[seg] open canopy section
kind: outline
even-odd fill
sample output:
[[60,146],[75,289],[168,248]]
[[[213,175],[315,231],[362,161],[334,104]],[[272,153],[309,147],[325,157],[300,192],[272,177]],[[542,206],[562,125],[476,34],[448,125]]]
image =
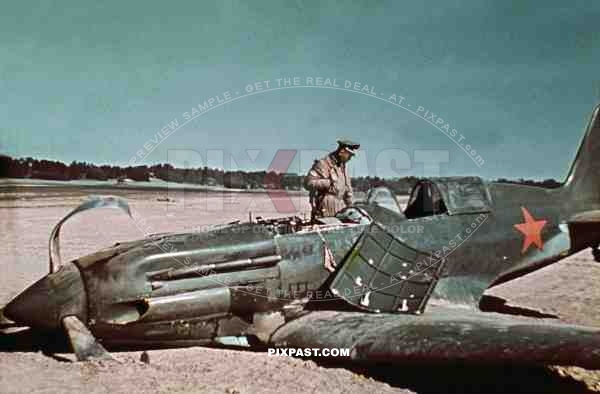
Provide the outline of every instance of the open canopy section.
[[443,214],[453,215],[460,214],[466,214],[488,212],[491,210],[491,203],[486,184],[478,177],[448,177],[444,178],[421,179],[414,187],[411,193],[407,207],[404,212],[408,219]]

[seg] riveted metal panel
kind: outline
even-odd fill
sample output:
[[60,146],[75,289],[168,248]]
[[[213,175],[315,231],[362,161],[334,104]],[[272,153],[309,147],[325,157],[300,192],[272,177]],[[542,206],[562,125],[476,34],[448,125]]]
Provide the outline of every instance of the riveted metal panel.
[[363,309],[375,312],[402,313],[421,313],[424,309],[431,293],[437,282],[438,275],[445,261],[431,258],[430,254],[411,247],[389,233],[380,223],[374,222],[363,234],[332,282],[331,288],[333,292],[351,304]]

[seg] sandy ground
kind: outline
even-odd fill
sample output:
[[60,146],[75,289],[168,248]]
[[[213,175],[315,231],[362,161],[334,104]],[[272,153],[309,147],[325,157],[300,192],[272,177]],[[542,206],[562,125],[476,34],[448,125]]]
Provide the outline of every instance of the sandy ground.
[[[314,362],[284,357],[270,357],[265,354],[230,350],[193,348],[189,349],[155,350],[149,352],[150,364],[139,362],[141,352],[117,353],[121,364],[99,363],[71,363],[72,354],[52,356],[34,352],[9,352],[0,350],[0,392],[213,392],[217,393],[290,392],[510,392],[585,392],[589,389],[600,390],[600,373],[574,368],[536,368],[530,369],[503,367],[473,369],[459,366],[391,369],[385,366],[364,369],[339,365],[319,365]],[[166,191],[113,190],[55,187],[22,187],[17,189],[0,189],[0,305],[4,305],[27,286],[48,272],[47,247],[49,233],[56,222],[90,194],[111,194],[125,196],[139,216],[135,223],[118,210],[105,209],[87,212],[73,218],[63,228],[61,248],[65,260],[89,253],[118,241],[142,238],[145,232],[193,231],[209,224],[218,224],[248,217],[248,210],[266,217],[290,215],[278,211],[266,194],[190,193],[175,192],[168,195],[175,203],[156,200],[168,196]],[[491,290],[490,294],[507,299],[509,304],[556,315],[568,322],[600,326],[600,312],[596,309],[600,302],[600,264],[594,263],[588,250],[577,255],[532,274]],[[305,196],[291,196],[299,216],[309,213]]]
[[[69,220],[61,229],[61,253],[64,261],[90,253],[119,241],[139,239],[148,233],[203,231],[208,225],[227,223],[236,220],[248,220],[249,211],[256,216],[270,217],[295,215],[310,215],[310,207],[305,196],[299,195],[290,197],[297,211],[292,213],[278,212],[276,206],[268,196],[262,193],[177,192],[112,189],[47,187],[41,188],[28,187],[16,189],[0,189],[0,251],[5,258],[0,265],[0,303],[4,303],[48,271],[48,237],[53,227],[61,218],[91,195],[116,195],[126,198],[136,218],[133,222],[123,211],[115,209],[92,210],[76,216]],[[157,201],[168,197],[175,202]]]

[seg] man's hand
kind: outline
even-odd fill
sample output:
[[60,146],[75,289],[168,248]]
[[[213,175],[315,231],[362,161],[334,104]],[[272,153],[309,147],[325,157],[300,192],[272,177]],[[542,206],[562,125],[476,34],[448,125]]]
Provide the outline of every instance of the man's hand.
[[337,265],[335,258],[331,250],[324,241],[323,246],[324,266],[327,271],[331,272],[335,272]]
[[346,205],[347,206],[351,206],[352,204],[352,198],[353,196],[351,192],[346,191],[344,194],[344,202]]

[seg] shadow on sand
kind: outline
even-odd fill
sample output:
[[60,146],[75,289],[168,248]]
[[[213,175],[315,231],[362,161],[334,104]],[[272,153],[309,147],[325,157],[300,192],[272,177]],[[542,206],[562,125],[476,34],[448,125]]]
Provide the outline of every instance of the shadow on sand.
[[[568,377],[562,377],[555,371],[546,367],[532,367],[508,365],[476,366],[467,364],[443,365],[433,365],[429,364],[400,366],[386,364],[358,365],[347,362],[337,362],[318,360],[319,365],[326,368],[344,368],[368,378],[383,382],[395,387],[407,389],[421,394],[430,393],[516,393],[590,393],[585,384]],[[39,332],[28,329],[24,329],[13,332],[0,332],[0,352],[41,352],[47,356],[59,361],[71,361],[56,354],[71,352],[68,341],[62,332]]]
[[48,354],[55,353],[71,353],[69,342],[63,332],[59,331],[35,331],[28,328],[16,328],[14,329],[8,329],[0,330],[0,352],[36,352],[41,351]]
[[537,366],[539,367],[510,365],[482,365],[464,364],[442,365],[425,364],[419,365],[400,365],[378,364],[363,366],[359,366],[343,363],[319,362],[320,366],[327,367],[345,368],[365,377],[389,384],[391,386],[410,390],[420,394],[433,393],[537,393],[541,394],[586,393],[591,393],[586,384],[569,377],[562,377],[554,370],[549,367]]

